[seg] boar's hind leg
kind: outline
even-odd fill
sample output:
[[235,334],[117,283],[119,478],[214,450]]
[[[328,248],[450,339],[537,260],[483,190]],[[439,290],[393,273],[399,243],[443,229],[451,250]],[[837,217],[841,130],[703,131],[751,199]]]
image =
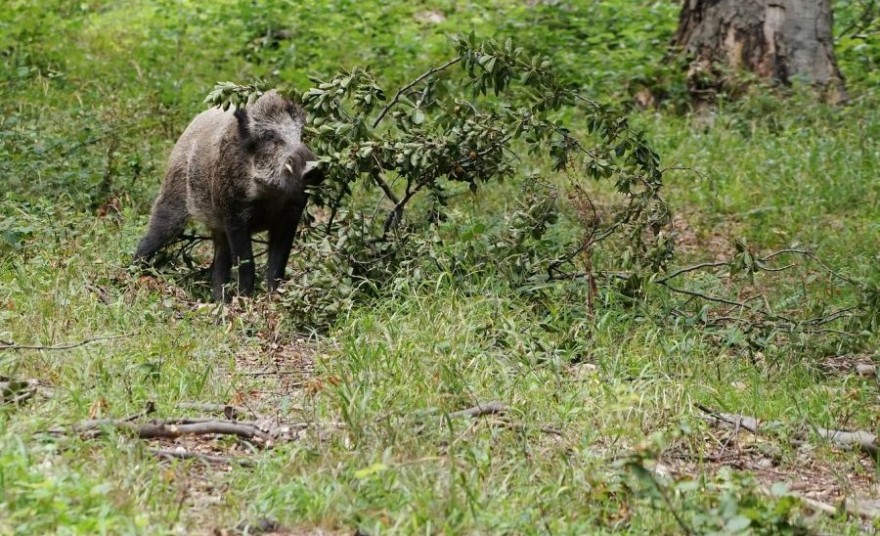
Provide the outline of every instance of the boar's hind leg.
[[167,195],[163,192],[154,205],[151,213],[148,231],[139,244],[133,260],[134,264],[143,264],[151,260],[157,251],[182,234],[188,220],[188,213],[185,200],[177,196]]
[[291,217],[277,223],[270,229],[269,236],[268,259],[266,272],[267,276],[268,289],[270,293],[274,292],[284,277],[297,226],[303,210],[302,206],[297,206],[292,210]]
[[233,262],[238,268],[238,287],[240,295],[249,296],[253,294],[255,283],[255,270],[250,231],[248,225],[236,217],[231,217],[226,220],[225,228]]
[[222,233],[216,231],[213,235],[214,253],[213,261],[211,266],[212,280],[212,296],[215,301],[224,301],[228,297],[224,295],[224,286],[229,280],[232,264],[232,255],[227,237]]

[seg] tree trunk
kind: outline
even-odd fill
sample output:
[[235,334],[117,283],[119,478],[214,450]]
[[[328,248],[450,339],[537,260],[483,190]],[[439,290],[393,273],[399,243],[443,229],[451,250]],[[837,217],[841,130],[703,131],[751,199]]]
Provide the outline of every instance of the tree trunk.
[[689,84],[697,100],[710,100],[719,87],[724,85],[720,66],[735,70],[747,70],[765,79],[772,79],[787,85],[795,78],[802,78],[822,89],[828,102],[841,102],[847,98],[844,82],[834,56],[833,45],[831,0],[684,0],[676,40],[677,45],[695,57],[688,72]]

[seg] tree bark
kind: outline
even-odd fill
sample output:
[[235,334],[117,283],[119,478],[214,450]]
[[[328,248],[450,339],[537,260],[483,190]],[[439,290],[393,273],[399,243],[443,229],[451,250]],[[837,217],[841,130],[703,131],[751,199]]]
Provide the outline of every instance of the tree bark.
[[788,86],[796,78],[802,78],[820,88],[829,102],[843,102],[847,97],[844,81],[835,59],[833,45],[831,0],[684,0],[675,44],[695,57],[689,68],[688,77],[692,92],[697,100],[710,100],[716,91],[724,85],[723,69],[750,71],[765,79],[772,79]]

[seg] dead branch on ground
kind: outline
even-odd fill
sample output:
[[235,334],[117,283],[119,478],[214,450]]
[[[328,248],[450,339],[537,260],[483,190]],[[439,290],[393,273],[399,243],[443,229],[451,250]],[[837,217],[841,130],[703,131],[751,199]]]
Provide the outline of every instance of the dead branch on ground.
[[[800,441],[806,440],[807,433],[810,429],[817,435],[827,440],[835,446],[844,449],[851,449],[856,448],[869,455],[876,460],[880,459],[880,446],[877,442],[877,435],[866,431],[845,431],[812,426],[802,425],[795,430],[795,438]],[[756,417],[719,412],[697,403],[696,407],[704,413],[707,421],[729,427],[735,430],[744,429],[756,435],[762,430],[782,428],[784,424],[778,421],[770,421],[760,422]]]
[[489,401],[491,402],[479,403],[472,407],[454,412],[449,414],[449,418],[468,417],[474,417],[474,418],[486,415],[498,414],[505,412],[508,408],[506,405],[498,401]]
[[81,434],[91,438],[101,436],[106,428],[115,428],[133,433],[142,439],[165,438],[176,438],[188,435],[233,435],[246,439],[268,440],[272,437],[253,423],[234,421],[225,421],[214,419],[205,420],[199,419],[181,419],[175,422],[157,421],[144,424],[140,424],[126,420],[114,419],[102,419],[85,421],[78,423],[71,428],[74,433]]

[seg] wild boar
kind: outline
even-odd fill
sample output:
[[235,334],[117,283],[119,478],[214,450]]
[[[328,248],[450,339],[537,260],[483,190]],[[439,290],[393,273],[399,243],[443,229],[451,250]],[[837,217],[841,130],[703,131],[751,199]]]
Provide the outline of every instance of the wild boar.
[[252,296],[255,284],[255,270],[251,234],[268,230],[269,240],[266,275],[269,293],[273,292],[283,278],[297,227],[307,203],[307,186],[320,184],[323,178],[315,155],[301,140],[306,115],[298,105],[273,90],[266,93],[245,107],[226,111],[214,108],[201,113],[189,125],[173,148],[160,192],[152,207],[148,231],[139,243],[133,262],[142,265],[150,261],[157,251],[180,235],[190,217],[208,227],[213,240],[212,293],[214,300],[225,300],[224,289],[234,265],[238,265],[238,293]]

